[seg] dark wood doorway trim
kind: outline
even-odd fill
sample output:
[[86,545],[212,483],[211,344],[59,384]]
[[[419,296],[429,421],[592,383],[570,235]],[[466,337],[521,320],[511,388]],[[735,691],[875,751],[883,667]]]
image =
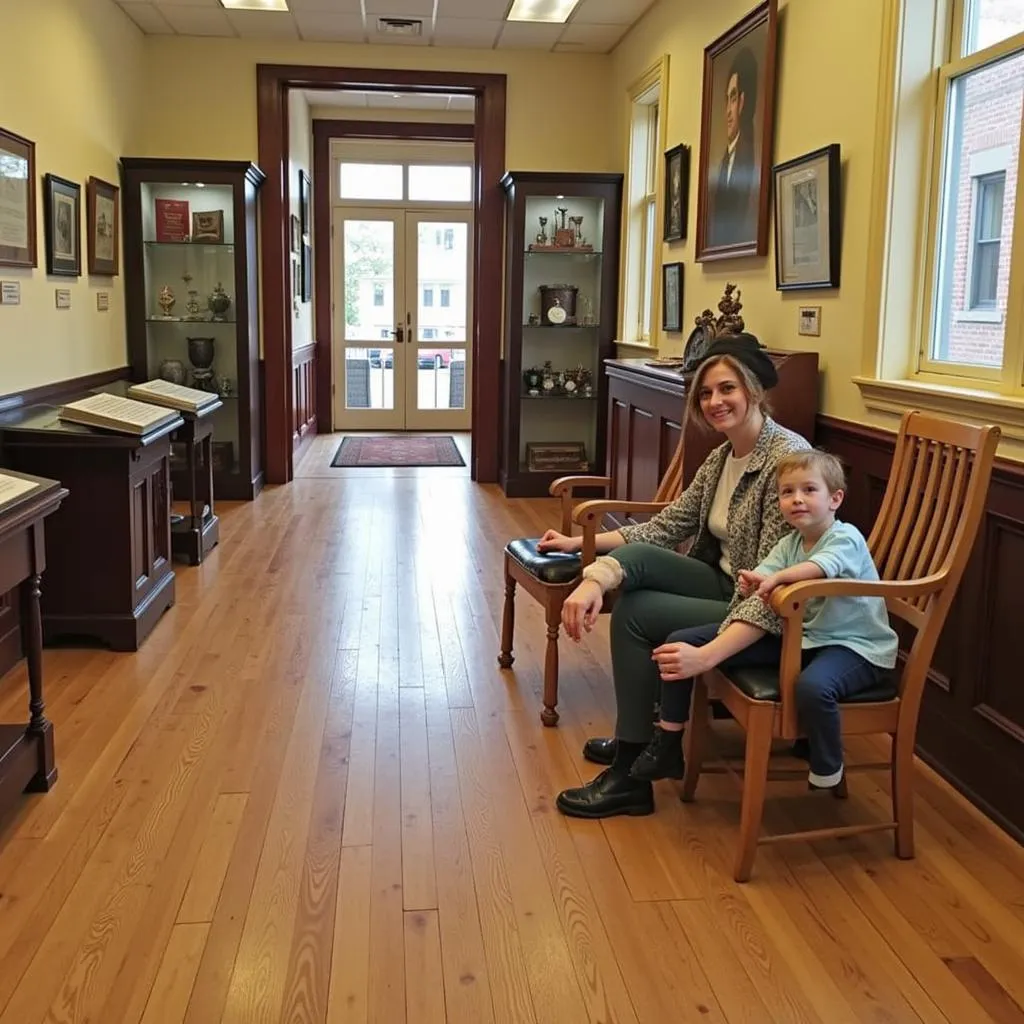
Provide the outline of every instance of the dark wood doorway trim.
[[474,140],[475,126],[471,123],[449,123],[383,122],[339,119],[314,119],[313,124],[313,186],[315,306],[317,432],[321,434],[332,431],[333,398],[332,389],[334,378],[332,337],[331,229],[330,144],[332,139],[364,139],[368,138],[465,142]]
[[[265,463],[267,483],[287,483],[293,476],[292,411],[292,345],[290,308],[288,194],[288,93],[289,89],[351,89],[464,94],[476,97],[474,132],[476,167],[475,235],[471,478],[483,483],[498,480],[502,255],[504,196],[500,186],[505,160],[506,76],[498,74],[259,64],[257,68],[257,100],[259,163],[268,177],[260,193],[262,232],[261,252],[266,443]],[[319,286],[322,260],[316,260],[314,268]],[[321,344],[319,312],[316,315],[318,351]]]

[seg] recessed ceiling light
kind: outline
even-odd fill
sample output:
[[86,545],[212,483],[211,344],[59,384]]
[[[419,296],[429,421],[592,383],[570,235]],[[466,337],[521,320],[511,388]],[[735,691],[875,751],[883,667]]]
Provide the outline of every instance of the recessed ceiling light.
[[505,20],[518,21],[556,23],[565,23],[578,4],[580,0],[515,0]]
[[274,11],[285,12],[289,10],[286,0],[220,0],[221,5],[226,9],[256,11]]

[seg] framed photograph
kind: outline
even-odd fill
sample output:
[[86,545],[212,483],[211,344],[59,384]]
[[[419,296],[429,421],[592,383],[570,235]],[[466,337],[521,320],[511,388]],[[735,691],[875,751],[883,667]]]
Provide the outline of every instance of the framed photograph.
[[680,332],[682,328],[683,274],[683,265],[680,261],[662,265],[662,304],[663,308],[662,329],[667,332]]
[[119,272],[119,206],[118,202],[119,188],[98,178],[89,177],[86,187],[86,213],[88,273],[94,275],[117,276]]
[[841,243],[840,144],[832,144],[813,152],[778,165],[774,169],[775,247],[776,285],[778,290],[839,288]]
[[304,170],[300,169],[299,176],[300,231],[303,238],[308,238],[311,233],[310,188],[310,178]]
[[37,263],[35,197],[35,143],[0,128],[0,265],[9,266],[35,267]]
[[679,144],[665,153],[665,182],[666,194],[664,214],[663,241],[673,241],[686,240],[687,234],[689,186],[690,180],[690,147],[684,144]]
[[202,242],[220,244],[224,243],[224,210],[212,210],[210,211],[197,211],[192,213],[192,224],[191,241],[196,242]]
[[590,467],[586,455],[585,445],[581,442],[527,442],[526,447],[527,467],[529,472],[547,472],[588,471]]
[[298,216],[291,214],[290,217],[291,239],[290,247],[293,254],[297,254],[300,252],[301,242],[300,222]]
[[769,194],[774,116],[777,25],[777,0],[765,0],[704,50],[700,162],[699,167],[696,260],[707,261],[766,254],[768,241]]
[[312,271],[311,246],[307,240],[302,243],[301,260],[301,298],[303,302],[307,302],[311,300],[312,294]]
[[81,188],[78,184],[48,173],[44,178],[44,216],[47,264],[46,268],[48,275],[63,276],[81,276],[81,240],[80,235],[81,213]]

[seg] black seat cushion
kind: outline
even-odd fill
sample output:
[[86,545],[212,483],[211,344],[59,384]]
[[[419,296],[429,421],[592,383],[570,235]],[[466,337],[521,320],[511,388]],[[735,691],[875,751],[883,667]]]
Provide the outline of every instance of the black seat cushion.
[[506,546],[506,552],[532,575],[545,583],[554,584],[564,584],[572,582],[579,577],[581,570],[581,557],[578,553],[569,554],[557,552],[547,553],[540,553],[537,549],[539,538],[521,538],[509,542]]
[[[778,670],[772,667],[730,667],[721,669],[723,675],[728,679],[749,698],[759,701],[777,702],[781,699]],[[896,676],[890,672],[884,674],[877,684],[842,703],[865,703],[889,701],[894,699],[898,696]]]

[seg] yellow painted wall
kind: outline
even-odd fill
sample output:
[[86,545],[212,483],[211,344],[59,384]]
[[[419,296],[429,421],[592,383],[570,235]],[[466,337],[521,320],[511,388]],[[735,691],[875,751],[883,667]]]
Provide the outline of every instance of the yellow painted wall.
[[137,155],[195,157],[257,160],[256,64],[261,63],[297,64],[500,73],[508,75],[506,162],[512,169],[621,170],[621,154],[608,125],[608,56],[599,55],[554,54],[530,52],[243,40],[154,37],[147,40],[146,110],[136,141]]
[[[304,171],[312,180],[312,144],[310,110],[306,99],[298,90],[289,94],[289,169],[287,183],[290,213],[299,218],[301,232],[301,220],[299,186],[299,170]],[[293,313],[292,328],[292,346],[294,351],[313,342],[313,305],[311,301],[302,302],[301,295],[297,300],[293,295],[291,305]],[[299,255],[289,254],[293,269],[298,268],[301,288],[301,241]],[[312,215],[312,196],[310,196],[310,215]],[[261,328],[261,353],[262,349],[262,332]]]
[[[625,162],[628,128],[627,87],[662,54],[669,53],[668,144],[689,143],[692,156],[688,242],[663,245],[664,260],[684,262],[684,325],[690,325],[703,308],[714,308],[727,280],[740,285],[747,327],[773,348],[819,350],[823,378],[821,412],[853,420],[870,421],[851,376],[860,372],[867,276],[868,218],[875,143],[875,123],[883,5],[873,0],[780,0],[774,162],[781,162],[837,141],[841,146],[843,178],[841,289],[784,293],[775,290],[774,247],[765,258],[697,264],[694,257],[704,47],[741,18],[753,5],[752,0],[722,0],[712,3],[659,0],[612,54],[614,99],[612,110],[620,165]],[[822,306],[822,333],[820,339],[797,335],[797,306]],[[661,349],[661,356],[680,353],[688,327],[683,335],[671,335]]]
[[[85,238],[85,182],[90,175],[118,184],[118,158],[128,150],[141,102],[144,37],[111,0],[19,0],[3,4],[0,38],[0,125],[36,143],[38,267],[34,270],[0,267],[0,280],[21,282],[21,305],[0,307],[0,395],[126,364],[123,277],[88,277]],[[42,175],[51,172],[82,185],[82,278],[47,277],[45,267]],[[72,309],[56,310],[54,292],[56,287],[71,288]],[[95,292],[110,292],[110,311],[97,312]]]

